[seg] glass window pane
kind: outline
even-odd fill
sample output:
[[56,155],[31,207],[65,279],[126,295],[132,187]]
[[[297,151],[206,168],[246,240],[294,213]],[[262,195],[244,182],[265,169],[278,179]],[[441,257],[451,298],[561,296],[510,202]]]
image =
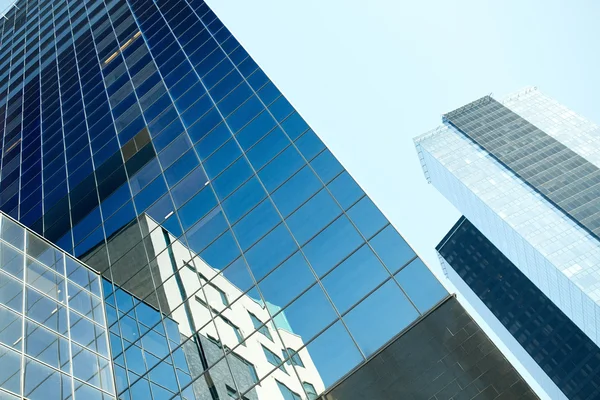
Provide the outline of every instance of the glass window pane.
[[391,225],[389,225],[369,241],[372,246],[387,267],[392,273],[396,272],[416,255],[411,248]]
[[296,140],[296,145],[305,158],[310,161],[313,158],[321,151],[326,148],[323,143],[312,130],[309,130]]
[[281,184],[303,166],[306,164],[294,146],[291,146],[286,149],[268,164],[259,172],[259,176],[267,189],[270,192],[277,188]]
[[293,239],[284,225],[281,224],[268,234],[250,249],[247,251],[245,255],[252,272],[258,281],[263,277],[291,254],[298,249]]
[[24,255],[12,247],[4,243],[5,242],[0,242],[0,269],[20,279],[23,279],[24,261]]
[[183,204],[196,193],[207,184],[208,181],[206,176],[201,168],[196,168],[171,190],[172,197],[176,206],[179,207]]
[[182,207],[178,211],[184,229],[188,229],[193,225],[201,218],[205,216],[217,203],[216,199],[210,187],[206,187],[197,194],[188,202]]
[[100,391],[90,386],[77,381],[75,381],[75,398],[78,399],[82,398],[88,400],[105,400],[106,398]]
[[17,224],[10,220],[9,218],[2,216],[1,222],[0,235],[1,238],[12,245],[21,250],[24,250],[24,242],[25,230]]
[[322,276],[341,261],[345,257],[365,242],[352,225],[346,216],[341,216],[312,240],[304,246],[303,250],[310,263],[318,275]]
[[285,311],[272,318],[277,328],[286,330],[299,336],[306,342],[311,339],[336,318],[336,314],[327,298],[319,285],[315,285],[283,310]]
[[99,364],[98,356],[84,348],[73,343],[72,344],[73,372],[75,377],[93,385],[99,387],[101,386]]
[[99,285],[98,276],[81,264],[69,257],[65,257],[67,278],[72,281],[76,283],[86,289],[92,292],[98,296],[100,296],[100,290]]
[[329,182],[344,170],[342,166],[329,150],[326,150],[320,154],[310,163],[325,184],[329,183]]
[[22,336],[22,319],[21,315],[15,313],[3,307],[0,307],[0,342],[8,346],[20,351],[21,345],[20,340]]
[[244,182],[253,175],[252,169],[244,157],[241,157],[224,171],[221,175],[214,180],[213,184],[215,191],[220,198],[223,199],[229,195]]
[[222,273],[223,277],[236,286],[240,291],[245,292],[252,287],[254,283],[250,274],[249,269],[245,262],[243,258],[239,258],[226,268]]
[[296,111],[285,120],[281,124],[284,129],[293,141],[297,138],[309,128],[308,125]]
[[346,170],[327,185],[332,194],[344,209],[347,209],[365,194]]
[[447,291],[420,259],[417,258],[401,270],[395,275],[399,283],[412,301],[421,312],[425,312],[448,295]]
[[[55,400],[65,400],[70,394],[70,379],[66,376],[37,362],[27,358],[25,365],[25,371],[24,394],[28,399],[35,400],[44,400],[48,399]],[[69,391],[63,396],[61,393],[63,388]]]
[[[49,328],[62,334],[66,334],[68,328],[67,321],[67,312],[65,308],[57,303],[35,291],[28,288],[26,295],[26,315],[37,322]],[[0,295],[2,292],[0,289]]]
[[0,272],[0,303],[18,312],[22,311],[23,302],[22,298],[23,292],[23,285],[22,283],[6,274]]
[[210,178],[214,178],[241,155],[241,151],[235,140],[230,140],[225,144],[204,162],[204,166],[209,177]]
[[281,129],[276,128],[252,147],[246,154],[253,167],[257,170],[261,168],[276,155],[287,146],[290,142]]
[[0,387],[14,393],[21,393],[21,376],[20,372],[21,368],[21,357],[18,352],[13,351],[7,347],[0,346],[0,364],[3,366],[0,369]]
[[55,273],[51,270],[40,264],[28,258],[27,263],[27,283],[37,289],[41,292],[46,294],[59,301],[63,301],[65,297],[65,286],[63,277]]
[[85,318],[71,312],[70,318],[71,330],[71,338],[75,341],[87,348],[89,348],[102,354],[106,353],[106,339],[104,334],[104,330]]
[[366,245],[364,245],[330,273],[322,280],[324,286],[340,313],[344,313],[364,296],[372,290],[379,284],[390,276],[389,275],[370,248]]
[[223,269],[240,255],[240,250],[236,243],[230,230],[228,230],[201,253],[201,256],[207,264],[213,268],[219,269]]
[[[321,334],[305,348],[315,366],[323,382],[325,388],[329,387],[347,373],[364,360],[361,354],[341,322],[338,321]],[[304,357],[305,361],[308,357]]]
[[69,293],[69,306],[73,309],[82,314],[101,324],[104,324],[104,311],[102,308],[101,302],[98,298],[93,296],[85,290],[77,288],[77,287],[69,283],[68,287]]
[[165,387],[174,392],[178,392],[178,387],[174,369],[173,367],[165,362],[159,362],[156,367],[151,370],[149,375],[151,380],[156,383]]
[[223,202],[222,205],[231,223],[233,224],[250,209],[267,196],[258,179],[254,176],[240,187]]
[[257,241],[277,224],[282,220],[269,199],[267,199],[261,203],[235,225],[234,224],[233,230],[243,250],[245,250]]
[[370,198],[366,197],[362,199],[348,210],[348,215],[363,235],[368,239],[376,233],[389,222],[375,205]]
[[272,194],[273,200],[284,217],[286,217],[294,211],[323,186],[320,181],[307,165],[298,172]]
[[142,354],[142,350],[138,347],[134,345],[129,347],[125,352],[125,357],[127,365],[127,368],[139,375],[143,375],[146,371],[144,359]]
[[286,305],[314,282],[315,278],[304,258],[300,252],[298,252],[283,263],[263,280],[258,284],[263,294],[265,301],[283,307]]
[[287,218],[287,222],[295,237],[301,245],[305,243],[339,215],[342,211],[326,190],[321,190],[312,198],[299,209]]
[[26,325],[25,351],[27,355],[69,373],[70,365],[68,341],[52,332],[32,322],[27,322]]
[[58,251],[53,247],[44,241],[38,238],[33,234],[27,231],[27,254],[32,257],[50,267],[56,262],[59,257]]
[[201,220],[193,226],[190,229],[186,234],[189,246],[194,252],[198,253],[205,249],[208,245],[227,229],[229,226],[226,221],[221,208],[217,207],[210,212]]
[[406,327],[420,315],[408,300],[394,281],[389,280],[347,314],[344,319],[350,331],[366,357],[372,354]]

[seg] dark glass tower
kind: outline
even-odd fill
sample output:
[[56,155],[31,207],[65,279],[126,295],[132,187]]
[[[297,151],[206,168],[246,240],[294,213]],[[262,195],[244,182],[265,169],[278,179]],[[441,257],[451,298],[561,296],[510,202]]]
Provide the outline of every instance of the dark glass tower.
[[[371,359],[382,346],[445,301],[452,299],[385,217],[204,2],[199,0],[54,0],[20,0],[3,18],[0,52],[0,110],[3,137],[0,189],[0,209],[102,273],[111,354],[114,364],[116,394],[119,399],[313,399],[353,369]],[[475,385],[469,390],[487,390]],[[98,398],[112,398],[108,392]]]
[[531,358],[565,395],[569,399],[594,399],[600,397],[600,348],[534,284],[466,218],[462,217],[436,248],[440,255],[446,263],[466,284],[524,349]]

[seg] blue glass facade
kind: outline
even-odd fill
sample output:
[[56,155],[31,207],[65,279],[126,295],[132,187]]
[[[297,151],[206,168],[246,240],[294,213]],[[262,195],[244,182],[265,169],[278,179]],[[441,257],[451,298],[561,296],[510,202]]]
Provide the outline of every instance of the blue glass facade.
[[0,49],[0,107],[2,142],[0,209],[102,273],[118,395],[122,399],[171,398],[312,399],[374,353],[448,294],[330,151],[202,0],[89,0],[21,0],[3,18]]
[[466,218],[462,217],[437,247],[439,253],[447,263],[463,280],[564,394],[569,399],[594,399],[600,397],[600,350],[596,344],[536,286]]

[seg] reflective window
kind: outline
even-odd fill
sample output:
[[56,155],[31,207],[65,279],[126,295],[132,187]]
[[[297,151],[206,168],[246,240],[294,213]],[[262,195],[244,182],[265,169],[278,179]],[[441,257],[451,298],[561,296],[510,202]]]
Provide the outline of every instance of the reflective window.
[[[0,215],[0,226],[10,227],[11,238],[22,236],[27,238],[25,247],[16,248],[4,241],[5,237],[0,234],[0,259],[3,263],[0,273],[0,355],[2,361],[2,375],[0,379],[0,387],[16,394],[21,394],[21,376],[24,397],[31,399],[60,399],[72,397],[71,388],[73,380],[71,374],[97,387],[98,396],[102,397],[102,390],[109,399],[114,395],[112,366],[108,359],[108,334],[104,316],[103,303],[98,274],[59,250],[31,232],[11,221],[5,215]],[[83,364],[80,354],[84,352],[90,356]],[[9,351],[8,346],[18,351],[23,350],[24,354]],[[26,278],[24,282],[13,277]]]
[[420,259],[415,259],[395,275],[398,282],[415,305],[422,313],[428,310],[447,296],[447,292],[440,282],[435,278],[431,272]]
[[[263,325],[263,322],[258,319],[254,314],[250,313],[249,314],[253,325],[256,330],[257,328],[259,332],[265,336],[270,340],[273,340],[271,334],[267,325]],[[274,364],[277,365],[279,364]]]
[[376,233],[388,223],[387,219],[385,217],[368,197],[366,196],[348,210],[348,215],[357,227],[360,232],[368,239]]
[[259,282],[259,286],[267,302],[283,306],[287,304],[315,281],[315,278],[304,258],[300,252],[297,252],[284,262],[263,280]]
[[272,351],[264,346],[262,346],[265,355],[269,363],[270,363],[275,366],[278,366],[282,371],[286,371],[282,361],[280,357]]
[[393,273],[397,272],[401,268],[409,261],[413,259],[416,255],[404,240],[392,226],[389,225],[370,240],[370,244],[389,270]]
[[298,210],[287,218],[287,222],[292,232],[301,245],[305,243],[322,229],[330,222],[341,213],[341,210],[326,190],[321,190]]
[[276,381],[280,391],[283,396],[284,400],[301,400],[301,398],[299,394],[294,392],[290,389],[284,384],[278,381]]
[[[393,280],[389,280],[343,317],[353,336],[363,352],[367,356],[372,354],[417,318],[419,314]],[[376,313],[372,312],[376,309]]]
[[356,230],[349,221],[346,216],[341,216],[324,230],[304,246],[304,252],[312,266],[320,277],[336,265],[364,242]]
[[332,193],[332,194],[344,209],[347,209],[362,197],[364,193],[358,185],[352,178],[347,171],[345,171],[328,184],[328,187]]
[[323,278],[323,284],[339,311],[343,313],[359,301],[379,284],[390,276],[389,275],[370,248],[366,245],[364,245],[351,255],[336,268]]

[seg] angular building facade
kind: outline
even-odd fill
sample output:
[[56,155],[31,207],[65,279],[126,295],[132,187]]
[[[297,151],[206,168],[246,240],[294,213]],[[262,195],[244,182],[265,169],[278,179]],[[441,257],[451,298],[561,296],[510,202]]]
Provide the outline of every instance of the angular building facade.
[[597,194],[600,159],[600,128],[544,95],[535,88],[527,88],[501,102],[487,96],[443,116],[444,125],[416,139],[416,144],[426,177],[466,217],[438,247],[443,264],[457,285],[469,291],[493,325],[499,323],[506,330],[509,346],[551,398],[572,398],[589,399],[598,397],[598,372],[600,333],[600,243],[596,223],[600,210],[600,200]]
[[550,399],[593,399],[600,396],[600,348],[538,288],[467,219],[462,217],[437,247],[441,263],[448,276],[460,292],[478,311],[480,315],[504,342],[527,371],[539,384]]
[[[0,381],[0,394],[5,397],[24,395],[33,400],[55,392],[57,399],[198,399],[316,399],[350,373],[361,370],[382,354],[380,350],[427,319],[437,327],[449,324],[444,304],[454,301],[380,211],[205,3],[199,0],[19,0],[2,19],[0,46],[0,107],[2,142],[0,209],[101,274],[103,298],[114,387],[106,386],[98,374],[78,377],[75,357],[69,371],[101,394],[91,395],[60,391],[56,380],[36,397],[10,379]],[[446,375],[425,375],[417,384],[437,381],[438,391],[449,390],[488,399],[510,391],[532,394],[501,356],[489,359],[467,374],[458,363],[468,356],[457,350],[448,366],[440,360],[478,334],[476,329],[457,325],[457,335],[443,329],[429,339],[441,343],[430,352],[431,365],[446,371]],[[478,339],[473,363],[497,350]],[[484,377],[482,369],[499,371],[507,378],[499,383]],[[1,311],[11,308],[12,297],[1,301]],[[27,365],[13,372],[27,375]]]
[[7,400],[26,399],[115,399],[114,377],[108,340],[108,328],[104,310],[103,294],[100,275],[0,212],[0,388],[0,397]]

